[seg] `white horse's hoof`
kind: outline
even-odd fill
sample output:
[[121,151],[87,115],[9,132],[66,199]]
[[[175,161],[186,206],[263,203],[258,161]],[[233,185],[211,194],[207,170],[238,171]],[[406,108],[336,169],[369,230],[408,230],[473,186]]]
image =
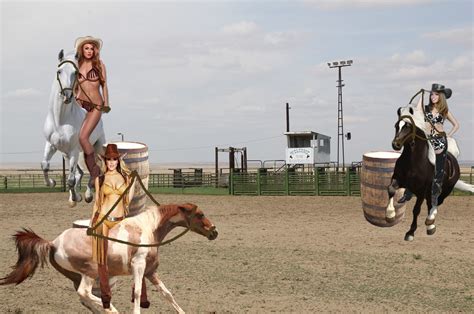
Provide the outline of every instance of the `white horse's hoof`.
[[93,196],[89,197],[86,196],[85,199],[86,202],[89,203],[93,200]]
[[53,179],[48,179],[48,181],[46,183],[47,186],[50,187],[54,188],[56,185],[56,181]]
[[413,241],[414,240],[414,236],[410,235],[406,234],[408,235],[405,235],[405,241]]
[[77,202],[73,201],[69,201],[68,204],[69,202],[69,207],[72,208],[76,206],[77,204]]

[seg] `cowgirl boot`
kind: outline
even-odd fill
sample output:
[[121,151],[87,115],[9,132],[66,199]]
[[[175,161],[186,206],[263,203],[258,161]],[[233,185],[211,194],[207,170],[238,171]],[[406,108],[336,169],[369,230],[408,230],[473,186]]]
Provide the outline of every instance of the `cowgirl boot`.
[[109,284],[108,268],[106,264],[98,264],[99,281],[100,285],[101,294],[101,298],[104,310],[105,309],[109,309],[110,307],[111,295],[111,290]]
[[94,152],[89,154],[85,153],[84,154],[84,159],[87,167],[90,174],[90,177],[88,185],[93,189],[94,188],[94,184],[95,178],[97,178],[100,174],[100,169],[95,160],[95,154]]
[[442,191],[442,185],[444,174],[444,166],[446,158],[446,151],[443,152],[436,155],[435,169],[435,173],[432,185],[431,198],[431,202],[432,206],[429,212],[429,214],[425,221],[425,225],[429,226],[434,224],[435,219],[437,212],[438,203],[438,199]]
[[[145,278],[143,278],[142,283],[141,295],[140,300],[140,307],[143,308],[149,308],[150,304],[150,303],[147,298],[147,296]],[[132,293],[131,302],[134,303],[134,295],[135,285],[133,285],[132,288]]]

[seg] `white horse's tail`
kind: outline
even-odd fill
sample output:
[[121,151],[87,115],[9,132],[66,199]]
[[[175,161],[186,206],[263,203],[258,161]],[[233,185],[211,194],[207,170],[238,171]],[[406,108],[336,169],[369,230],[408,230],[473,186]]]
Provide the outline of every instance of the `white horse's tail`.
[[474,185],[469,184],[461,180],[458,180],[455,185],[454,187],[458,189],[463,191],[470,192],[474,193]]

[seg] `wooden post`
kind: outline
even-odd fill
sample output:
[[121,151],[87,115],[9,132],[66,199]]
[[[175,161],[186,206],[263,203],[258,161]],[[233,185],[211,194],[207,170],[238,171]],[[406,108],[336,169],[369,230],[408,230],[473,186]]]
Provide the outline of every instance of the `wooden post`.
[[247,149],[245,146],[243,149],[243,161],[242,163],[243,167],[243,171],[246,172],[247,172],[248,168],[247,161]]
[[235,151],[233,147],[229,147],[229,172],[232,173],[233,173],[235,166],[235,158],[234,153]]
[[218,164],[218,147],[215,147],[215,171],[216,181],[215,185],[217,189],[219,181]]
[[65,159],[63,155],[62,159],[63,169],[63,176],[62,180],[63,186],[63,192],[66,192],[66,181],[65,164]]

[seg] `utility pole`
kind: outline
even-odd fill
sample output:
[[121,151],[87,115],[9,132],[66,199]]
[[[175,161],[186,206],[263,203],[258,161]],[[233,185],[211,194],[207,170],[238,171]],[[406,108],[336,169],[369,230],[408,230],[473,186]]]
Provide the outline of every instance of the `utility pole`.
[[344,137],[343,118],[343,114],[342,91],[342,87],[346,85],[343,84],[341,69],[342,67],[351,66],[354,60],[346,60],[348,61],[343,61],[327,62],[329,68],[338,68],[338,79],[337,81],[338,85],[336,86],[338,89],[338,128],[337,151],[337,171],[339,168],[340,156],[340,152],[342,152],[342,164],[343,170],[345,165],[344,148]]

